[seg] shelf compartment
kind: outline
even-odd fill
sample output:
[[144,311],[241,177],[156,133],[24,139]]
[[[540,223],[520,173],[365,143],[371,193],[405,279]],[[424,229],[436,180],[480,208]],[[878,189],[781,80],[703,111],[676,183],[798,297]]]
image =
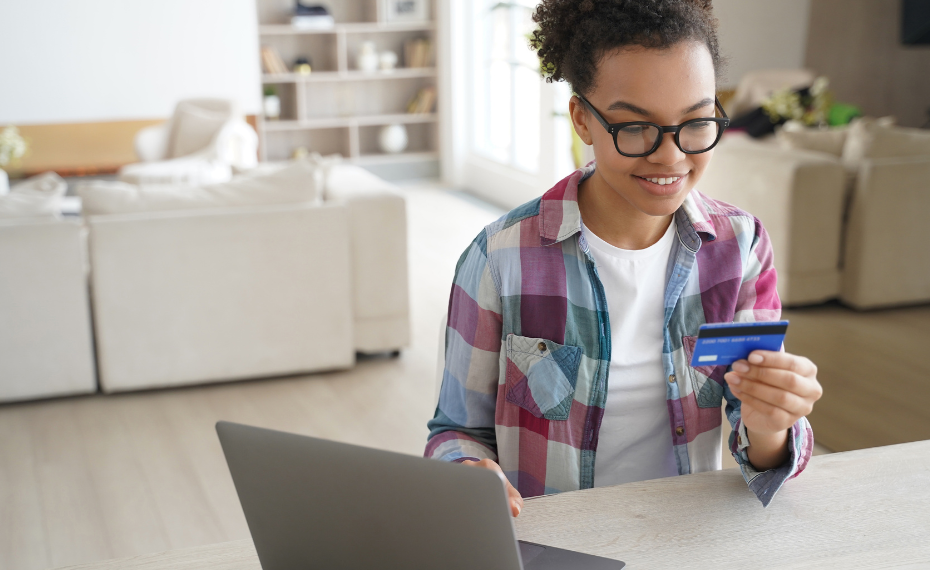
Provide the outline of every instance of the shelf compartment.
[[[377,3],[381,0],[337,0],[337,1],[324,2],[336,22],[350,22],[373,23],[378,20],[378,11]],[[268,25],[278,25],[290,28],[290,19],[294,9],[294,0],[261,0],[257,2],[258,20],[260,27],[260,31]]]
[[356,81],[364,81],[398,79],[427,78],[436,76],[436,69],[432,67],[422,68],[398,68],[390,72],[381,71],[369,73],[355,70],[341,72],[337,71],[314,71],[308,75],[294,73],[282,74],[263,74],[262,79],[263,83],[291,83],[304,82],[308,83],[321,82]]
[[[436,134],[435,123],[411,123],[406,125],[408,144],[403,153],[417,154],[427,152],[433,152],[438,148]],[[359,139],[359,158],[371,156],[373,161],[382,156],[393,156],[381,151],[379,143],[380,131],[384,125],[366,125],[358,127]]]
[[[261,38],[261,46],[269,46],[277,50],[288,69],[293,69],[295,59],[299,57],[305,57],[310,59],[312,68],[316,73],[337,72],[339,68],[338,57],[335,38],[329,38],[322,36],[274,36]],[[267,77],[273,77],[276,82],[287,76],[308,77],[300,74],[288,73],[289,74],[265,75]]]
[[292,83],[280,82],[269,82],[265,85],[273,86],[281,102],[281,113],[280,118],[274,122],[291,122],[299,119],[298,113],[299,89],[300,86]]
[[325,29],[311,29],[307,30],[296,28],[288,24],[269,24],[259,26],[259,33],[263,36],[288,35],[319,35],[343,33],[353,34],[364,33],[431,31],[435,30],[435,22],[428,21],[426,22],[392,23],[358,22],[336,23],[333,28]]
[[356,158],[351,160],[351,162],[362,165],[374,165],[398,163],[421,161],[428,161],[439,160],[439,153],[435,151],[426,151],[424,152],[409,152],[394,154],[389,154],[383,153],[362,155]]
[[405,60],[404,46],[406,42],[414,40],[428,40],[433,46],[432,52],[430,56],[429,67],[435,66],[435,41],[434,34],[428,31],[412,30],[392,30],[388,33],[362,32],[345,36],[346,40],[345,45],[347,61],[347,70],[357,70],[356,59],[362,43],[369,41],[375,44],[378,54],[387,50],[393,51],[398,57],[398,64],[405,69],[410,69]]
[[264,151],[265,159],[272,161],[289,159],[296,147],[305,147],[309,151],[327,155],[337,153],[343,156],[350,156],[349,130],[345,128],[334,128],[309,130],[305,129],[297,130],[268,130],[266,124],[264,142],[266,147]]
[[428,114],[390,114],[352,117],[338,117],[309,119],[301,121],[266,121],[263,128],[267,131],[280,131],[310,129],[318,129],[357,126],[387,125],[397,123],[405,124],[426,123],[436,122],[438,117],[436,113]]
[[304,113],[298,117],[302,120],[311,120],[327,118],[366,117],[374,116],[406,114],[407,105],[419,90],[434,83],[431,78],[411,78],[403,81],[379,82],[322,82],[301,84],[303,96],[301,102]]

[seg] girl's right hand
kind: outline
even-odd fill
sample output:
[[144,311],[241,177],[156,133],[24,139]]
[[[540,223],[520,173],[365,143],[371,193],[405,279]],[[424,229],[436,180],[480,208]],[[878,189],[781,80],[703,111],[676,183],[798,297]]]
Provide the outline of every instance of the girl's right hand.
[[523,507],[523,500],[520,494],[510,483],[504,474],[500,466],[495,462],[489,459],[484,459],[478,462],[467,460],[459,462],[463,465],[467,465],[484,468],[495,472],[499,475],[506,485],[506,489],[510,504],[512,516],[517,517],[520,513]]

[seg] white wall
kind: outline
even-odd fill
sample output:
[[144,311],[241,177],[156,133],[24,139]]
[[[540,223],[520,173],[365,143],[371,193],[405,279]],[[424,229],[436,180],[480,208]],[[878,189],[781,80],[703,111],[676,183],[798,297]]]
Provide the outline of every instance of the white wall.
[[261,90],[255,0],[0,0],[0,101],[0,124],[56,123],[158,118],[169,116],[177,100],[190,97],[220,97],[236,99],[247,114],[259,113]]
[[810,7],[810,0],[713,0],[714,12],[719,21],[719,37],[721,52],[729,61],[725,75],[720,83],[720,88],[734,88],[746,71],[770,68],[802,68],[804,64]]

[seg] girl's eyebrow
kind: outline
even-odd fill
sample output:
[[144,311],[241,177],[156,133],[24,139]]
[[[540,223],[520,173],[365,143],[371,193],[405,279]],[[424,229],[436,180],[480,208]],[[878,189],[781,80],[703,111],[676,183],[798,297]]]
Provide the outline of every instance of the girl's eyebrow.
[[[644,117],[650,117],[651,113],[648,111],[633,104],[622,101],[616,101],[606,108],[608,111],[619,110],[626,110]],[[681,114],[686,115],[706,106],[714,104],[714,99],[708,97],[693,105],[684,110]]]

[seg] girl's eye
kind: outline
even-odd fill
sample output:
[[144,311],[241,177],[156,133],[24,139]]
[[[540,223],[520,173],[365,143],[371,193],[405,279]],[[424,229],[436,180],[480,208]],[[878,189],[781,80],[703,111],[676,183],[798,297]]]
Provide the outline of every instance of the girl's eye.
[[649,127],[644,125],[630,125],[620,129],[619,132],[620,134],[634,136],[642,135]]
[[698,131],[709,129],[713,124],[715,128],[717,126],[711,121],[697,121],[699,122],[689,123],[686,128],[691,130]]

